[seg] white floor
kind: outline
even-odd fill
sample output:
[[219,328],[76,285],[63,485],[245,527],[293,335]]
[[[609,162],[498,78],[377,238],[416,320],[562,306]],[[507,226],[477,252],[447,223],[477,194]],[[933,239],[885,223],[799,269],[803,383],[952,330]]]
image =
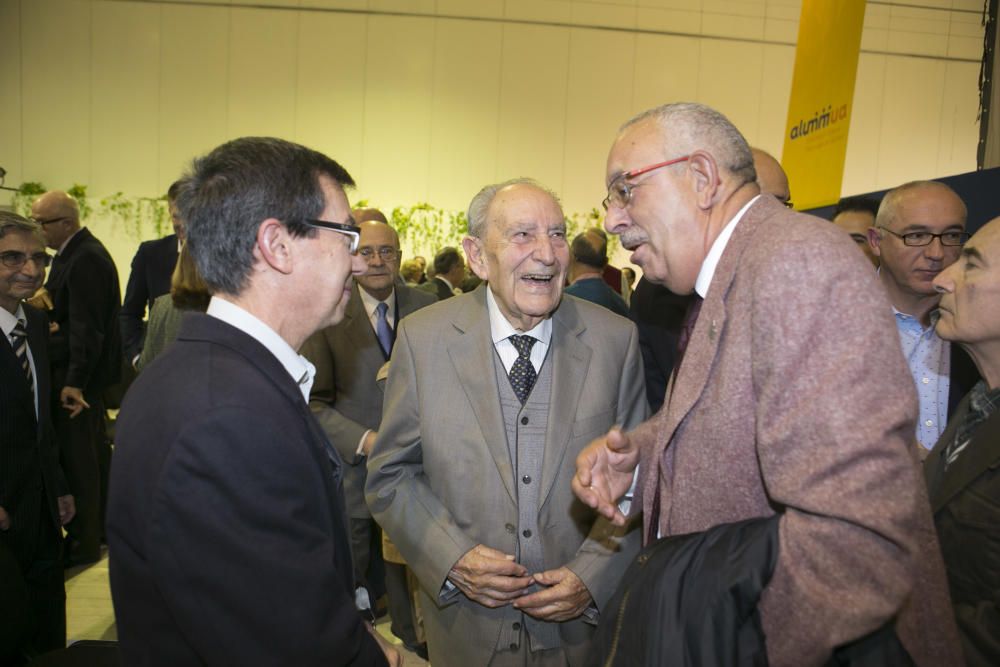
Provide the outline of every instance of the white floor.
[[[66,571],[67,614],[67,638],[69,644],[82,639],[100,640],[116,640],[117,636],[108,580],[108,565],[106,555],[97,563],[89,566],[74,568]],[[404,667],[426,667],[430,664],[398,645],[399,650],[404,654]],[[376,626],[377,630],[395,644],[400,642],[390,633],[388,617],[384,617]]]

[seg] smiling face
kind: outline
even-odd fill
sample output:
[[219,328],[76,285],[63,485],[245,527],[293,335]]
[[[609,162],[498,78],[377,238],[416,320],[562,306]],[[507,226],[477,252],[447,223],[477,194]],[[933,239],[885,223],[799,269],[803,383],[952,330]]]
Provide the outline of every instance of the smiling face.
[[0,254],[11,252],[22,253],[29,258],[20,268],[10,268],[0,261],[0,307],[14,314],[20,301],[32,296],[42,284],[45,274],[45,268],[30,258],[45,253],[44,247],[40,239],[33,233],[16,229],[9,229],[0,240]]
[[939,274],[934,280],[934,285],[942,295],[938,305],[940,316],[936,326],[937,333],[944,339],[961,343],[971,347],[1000,346],[1000,249],[1000,219],[995,219],[986,225],[974,235],[964,247],[958,260]]
[[[609,205],[604,226],[608,232],[619,235],[623,247],[634,252],[629,261],[640,266],[646,278],[679,294],[687,294],[691,292],[707,251],[705,247],[705,222],[687,182],[687,161],[651,171],[627,182],[633,187],[631,201],[624,207]],[[645,120],[628,127],[617,139],[611,149],[607,163],[606,180],[608,184],[625,172],[643,168],[679,156],[669,152],[663,130],[652,120]]]
[[527,184],[515,184],[502,189],[495,196],[487,211],[484,239],[466,237],[464,244],[470,265],[477,275],[488,283],[501,311],[512,326],[521,331],[532,329],[555,310],[560,301],[569,260],[565,221],[561,208],[549,194],[537,187]]

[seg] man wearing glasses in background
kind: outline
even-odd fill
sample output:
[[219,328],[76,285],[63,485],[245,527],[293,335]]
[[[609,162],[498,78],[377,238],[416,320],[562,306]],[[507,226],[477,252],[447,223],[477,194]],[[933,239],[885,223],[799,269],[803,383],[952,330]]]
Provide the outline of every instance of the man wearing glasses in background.
[[382,413],[383,393],[376,383],[377,372],[389,359],[400,319],[438,300],[434,295],[398,282],[401,257],[398,235],[377,209],[355,209],[354,215],[360,229],[359,255],[365,260],[365,270],[356,276],[343,321],[317,332],[306,341],[301,351],[316,367],[316,377],[312,388],[310,405],[317,419],[344,461],[344,490],[350,526],[355,583],[368,591],[370,607],[374,609],[376,599],[388,589],[392,631],[409,648],[422,651],[412,620],[404,566],[386,562],[383,582],[380,532],[372,518],[364,497],[368,455],[374,443]]
[[916,434],[923,456],[935,445],[954,409],[979,378],[974,365],[962,349],[940,338],[935,331],[936,309],[941,296],[932,283],[940,272],[956,261],[969,234],[965,232],[967,210],[965,204],[949,186],[935,181],[918,181],[902,185],[886,193],[878,210],[874,227],[868,230],[869,245],[880,264],[878,275],[892,305],[901,344],[917,389],[920,411]]
[[351,294],[351,275],[363,272],[364,262],[357,254],[359,238],[344,191],[354,180],[336,161],[304,147],[275,138],[236,139],[195,160],[177,201],[188,228],[188,247],[213,297],[205,314],[188,314],[176,341],[143,372],[126,396],[119,416],[107,525],[111,559],[110,580],[117,621],[122,665],[372,665],[399,664],[399,654],[378,637],[357,612],[342,483],[344,464],[307,407],[316,368],[296,352],[311,334],[342,319]]

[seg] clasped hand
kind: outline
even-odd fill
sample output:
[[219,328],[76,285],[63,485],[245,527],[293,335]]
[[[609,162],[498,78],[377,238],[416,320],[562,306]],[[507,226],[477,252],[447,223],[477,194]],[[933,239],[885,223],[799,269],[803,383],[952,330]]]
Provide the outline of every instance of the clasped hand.
[[[585,585],[572,571],[565,567],[530,575],[524,566],[514,561],[514,556],[480,544],[463,555],[450,571],[448,578],[470,599],[487,607],[496,608],[509,604],[538,619],[552,621],[563,621],[578,617],[593,601]],[[531,594],[530,589],[534,583],[545,588]]]

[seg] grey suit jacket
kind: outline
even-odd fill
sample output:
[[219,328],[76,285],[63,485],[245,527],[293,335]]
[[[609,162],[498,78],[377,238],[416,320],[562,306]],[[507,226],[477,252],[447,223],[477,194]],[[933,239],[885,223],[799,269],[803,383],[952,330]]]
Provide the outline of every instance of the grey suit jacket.
[[[310,406],[327,436],[337,449],[345,463],[344,486],[347,510],[351,518],[366,518],[371,516],[364,499],[366,473],[365,458],[356,453],[361,438],[368,429],[378,430],[382,414],[383,392],[376,386],[376,373],[386,360],[363,306],[356,283],[343,320],[312,335],[299,352],[316,366],[317,371],[310,397]],[[397,330],[401,319],[417,310],[438,301],[433,295],[397,283],[395,287],[397,304]]]
[[915,393],[884,292],[851,240],[820,220],[789,211],[766,195],[749,207],[722,254],[683,359],[660,413],[631,434],[642,453],[640,494],[632,506],[643,508],[648,536],[699,532],[718,524],[781,513],[778,564],[759,604],[771,667],[821,665],[829,658],[833,648],[868,634],[895,618],[898,635],[918,665],[955,665],[961,661],[927,497],[911,447],[916,409]]
[[[462,555],[479,543],[509,553],[516,553],[517,492],[500,404],[484,285],[471,293],[440,302],[408,318],[400,329],[389,372],[381,430],[371,457],[366,495],[372,512],[417,575],[424,593],[425,628],[434,665],[488,665],[498,639],[503,609],[488,609],[459,594],[448,599],[449,606],[439,607],[439,594],[451,568]],[[636,326],[600,307],[566,295],[553,316],[552,340],[546,363],[552,363],[552,396],[542,467],[538,521],[546,569],[567,565],[584,581],[599,609],[613,592],[620,577],[638,547],[638,530],[616,530],[573,497],[570,485],[577,455],[590,441],[618,423],[627,428],[640,422],[647,412]],[[587,643],[589,632],[580,619],[559,624],[563,647]]]

